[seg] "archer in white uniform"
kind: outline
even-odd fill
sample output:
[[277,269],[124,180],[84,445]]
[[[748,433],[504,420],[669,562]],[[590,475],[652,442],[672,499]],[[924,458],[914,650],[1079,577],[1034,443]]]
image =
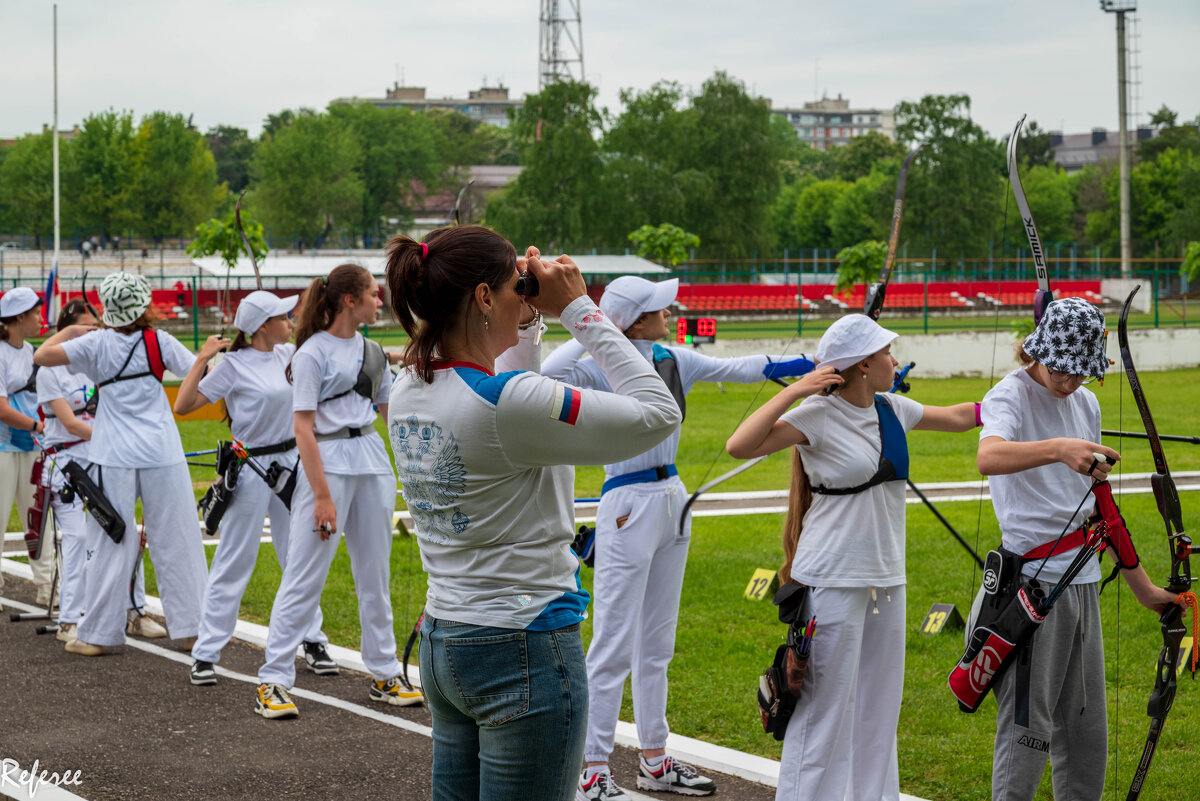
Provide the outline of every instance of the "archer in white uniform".
[[[34,437],[43,433],[44,425],[38,418],[32,345],[25,339],[37,336],[41,328],[40,308],[42,301],[29,287],[16,287],[5,292],[0,300],[0,516],[7,523],[15,500],[22,530],[25,526],[34,491],[30,473],[38,454]],[[37,606],[49,605],[55,555],[53,542],[43,543],[40,557],[30,564],[37,589]],[[47,521],[45,531],[53,530],[51,521]],[[5,583],[0,572],[0,590]]]
[[[350,559],[359,609],[362,660],[372,676],[369,698],[396,706],[420,703],[422,695],[402,686],[395,644],[389,582],[396,483],[383,441],[374,430],[375,406],[385,415],[391,375],[378,343],[365,343],[357,327],[375,322],[381,302],[377,282],[360,266],[344,263],[326,277],[315,279],[306,292],[298,316],[297,349],[291,361],[294,431],[301,458],[293,500],[287,560],[272,610],[264,663],[260,670],[255,712],[271,719],[299,715],[288,693],[294,682],[296,653],[317,614],[322,590],[342,533]],[[377,370],[371,376],[367,356]]]
[[[896,801],[899,797],[896,733],[903,685],[905,620],[905,484],[908,462],[906,435],[910,430],[967,431],[976,424],[976,403],[946,407],[924,406],[901,395],[889,394],[897,363],[890,351],[895,335],[860,313],[839,318],[822,337],[817,350],[817,370],[777,394],[745,420],[727,441],[727,451],[736,458],[752,458],[794,446],[793,485],[784,537],[785,564],[781,575],[810,588],[805,620],[815,615],[817,623],[802,691],[786,730],[776,800],[781,801]],[[893,457],[891,479],[882,469],[885,452]],[[835,395],[822,394],[829,387],[839,387]]]
[[159,378],[154,377],[145,337],[155,338],[164,367],[177,375],[186,375],[194,361],[193,355],[168,332],[155,329],[149,284],[143,277],[117,271],[105,277],[100,289],[105,329],[93,330],[86,326],[71,326],[48,339],[35,354],[35,362],[43,366],[68,365],[98,381],[101,399],[94,423],[88,452],[92,465],[87,474],[99,485],[125,524],[124,536],[119,544],[103,532],[93,516],[88,516],[89,543],[95,541],[95,551],[87,569],[85,615],[66,651],[92,657],[104,653],[104,648],[125,643],[130,576],[142,550],[134,505],[141,498],[146,538],[154,566],[170,637],[177,639],[196,637],[207,570],[191,482],[177,427]]
[[[627,798],[612,778],[607,763],[613,747],[624,684],[632,669],[634,713],[642,754],[637,783],[639,788],[707,796],[716,786],[691,766],[666,756],[667,669],[674,652],[676,624],[690,538],[690,515],[680,523],[687,493],[674,465],[681,435],[678,426],[666,440],[630,459],[608,464],[596,521],[594,578],[595,620],[587,658],[590,698],[584,772],[578,793],[581,801]],[[769,377],[798,376],[813,370],[810,359],[760,355],[720,359],[656,344],[668,331],[669,309],[678,290],[677,278],[656,284],[639,277],[625,276],[612,281],[601,298],[600,309],[622,330],[645,361],[654,365],[663,376],[681,408],[690,389],[700,381],[754,383]],[[611,392],[614,388],[594,358],[584,355],[584,345],[576,340],[557,348],[542,364],[542,374],[578,386]]]
[[[292,409],[292,387],[284,373],[296,349],[288,341],[293,330],[289,316],[299,296],[282,299],[261,289],[246,296],[239,304],[233,325],[241,332],[233,343],[218,336],[209,337],[181,386],[175,405],[176,414],[186,415],[210,403],[225,400],[232,437],[243,447],[259,469],[265,472],[275,465],[288,472],[297,469],[298,455],[295,445]],[[281,568],[286,565],[291,516],[286,505],[249,463],[240,466],[233,498],[220,520],[220,539],[210,568],[199,637],[193,647],[190,680],[195,686],[216,684],[215,665],[236,626],[241,600],[257,560],[265,516],[270,516],[273,549]],[[328,655],[319,604],[303,639],[307,666],[318,674],[336,674],[339,668]],[[232,350],[209,372],[206,364],[219,352],[231,346]]]

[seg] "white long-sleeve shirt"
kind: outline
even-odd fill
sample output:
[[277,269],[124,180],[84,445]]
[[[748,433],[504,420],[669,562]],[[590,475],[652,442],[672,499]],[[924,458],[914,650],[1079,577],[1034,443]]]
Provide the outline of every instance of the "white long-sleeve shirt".
[[440,363],[430,385],[408,370],[395,379],[389,398],[388,427],[403,494],[413,517],[428,581],[427,611],[435,617],[477,625],[549,631],[582,621],[589,598],[578,582],[579,562],[569,547],[574,535],[573,465],[610,463],[647,451],[678,429],[681,413],[664,383],[623,334],[584,296],[570,303],[559,319],[587,348],[617,394],[574,388],[533,372],[517,371],[493,375],[479,366],[453,362]]
[[[742,383],[756,383],[764,380],[764,370],[767,364],[796,357],[756,355],[730,358],[710,357],[688,349],[664,348],[674,356],[685,396],[695,384],[704,381]],[[542,374],[577,386],[611,392],[621,392],[612,386],[592,355],[585,355],[584,345],[573,340],[557,348],[542,363]],[[680,429],[677,425],[671,435],[655,446],[633,457],[605,465],[606,478],[674,463],[680,439]],[[647,363],[653,363],[654,342],[647,340],[630,340]]]

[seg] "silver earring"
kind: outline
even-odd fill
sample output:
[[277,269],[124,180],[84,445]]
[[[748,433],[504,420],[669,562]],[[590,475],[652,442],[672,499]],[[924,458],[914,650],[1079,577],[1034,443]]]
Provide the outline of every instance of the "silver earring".
[[487,315],[485,313],[483,320],[483,326],[486,332],[489,328],[489,323]]

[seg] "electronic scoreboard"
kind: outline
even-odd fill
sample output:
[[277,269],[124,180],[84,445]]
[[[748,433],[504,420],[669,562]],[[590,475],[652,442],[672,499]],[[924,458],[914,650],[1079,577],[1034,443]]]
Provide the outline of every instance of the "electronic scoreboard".
[[698,318],[692,319],[680,317],[676,321],[676,343],[680,345],[690,344],[695,345],[715,343],[716,333],[716,320],[712,318]]

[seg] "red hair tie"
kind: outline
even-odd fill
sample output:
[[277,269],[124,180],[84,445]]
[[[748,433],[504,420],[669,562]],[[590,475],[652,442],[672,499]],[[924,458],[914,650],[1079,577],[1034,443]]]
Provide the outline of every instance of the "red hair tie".
[[423,260],[427,258],[428,256],[429,249],[427,244],[421,241],[420,245],[422,253],[421,259]]

